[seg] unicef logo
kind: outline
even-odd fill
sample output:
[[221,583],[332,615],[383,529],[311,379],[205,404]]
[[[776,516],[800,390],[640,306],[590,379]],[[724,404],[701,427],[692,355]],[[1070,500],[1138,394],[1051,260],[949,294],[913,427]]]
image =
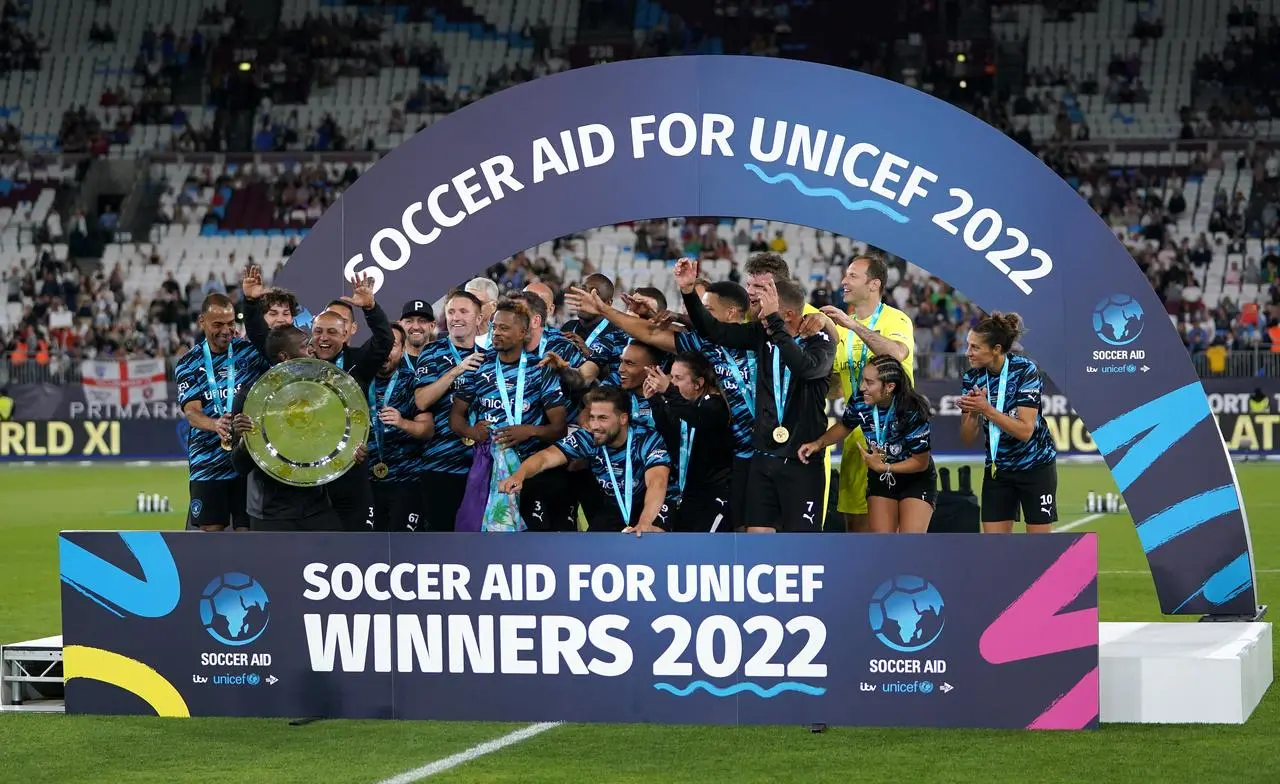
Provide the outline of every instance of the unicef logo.
[[199,606],[200,619],[203,627],[217,642],[230,646],[242,646],[256,641],[266,629],[269,619],[269,599],[265,590],[258,581],[248,575],[233,572],[221,575],[211,580],[202,593]]
[[1141,306],[1133,297],[1123,294],[1114,294],[1100,301],[1094,310],[1092,325],[1096,336],[1106,344],[1114,346],[1124,346],[1133,343],[1142,333],[1144,326],[1144,312]]
[[945,624],[944,613],[945,603],[937,588],[925,579],[909,575],[900,575],[881,584],[875,591],[869,605],[869,620],[871,629],[881,643],[894,650],[905,653],[916,653],[930,647],[939,637]]

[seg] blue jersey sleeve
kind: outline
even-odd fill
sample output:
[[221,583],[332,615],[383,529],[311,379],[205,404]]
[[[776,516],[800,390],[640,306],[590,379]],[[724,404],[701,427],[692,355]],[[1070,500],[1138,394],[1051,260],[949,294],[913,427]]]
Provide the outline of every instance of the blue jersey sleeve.
[[1043,381],[1034,362],[1027,361],[1021,369],[1021,373],[1013,400],[1013,408],[1022,407],[1028,407],[1039,408],[1041,400]]
[[558,375],[546,368],[538,368],[541,378],[540,384],[542,405],[545,410],[558,407],[567,408],[568,402],[561,385]]
[[180,408],[185,407],[188,402],[202,399],[207,385],[204,369],[199,362],[193,361],[197,355],[197,349],[191,349],[175,367],[175,381],[177,385],[178,404]]
[[676,353],[695,352],[703,353],[705,342],[697,333],[690,331],[674,332],[674,341]]
[[961,394],[967,394],[977,387],[977,381],[980,375],[981,371],[970,369],[963,374],[961,385]]
[[641,451],[642,463],[645,470],[656,467],[666,467],[670,468],[672,464],[669,452],[664,441],[657,432],[650,431],[639,445]]
[[852,402],[847,403],[841,417],[841,424],[852,430],[857,430],[862,427],[861,406],[860,398]]
[[901,436],[903,440],[903,449],[906,456],[922,454],[931,451],[931,430],[929,420],[919,415],[915,415],[905,419],[902,423]]
[[597,448],[594,439],[588,431],[580,429],[572,431],[554,444],[568,460],[588,459],[594,454]]

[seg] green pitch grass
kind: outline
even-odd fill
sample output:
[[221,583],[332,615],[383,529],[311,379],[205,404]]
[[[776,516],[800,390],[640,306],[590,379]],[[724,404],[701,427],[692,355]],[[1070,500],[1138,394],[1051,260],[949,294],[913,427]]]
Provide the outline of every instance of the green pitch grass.
[[[746,728],[564,725],[436,776],[432,781],[536,783],[711,782],[1008,782],[1044,784],[1114,782],[1276,782],[1274,743],[1280,732],[1280,697],[1273,687],[1246,726],[1105,726],[1098,732],[1050,733],[1003,731],[834,729],[818,736],[796,727]],[[325,721],[295,729],[282,720],[104,718],[0,713],[0,781],[28,784],[87,782],[261,782],[265,783],[376,782],[502,737],[523,724]],[[167,495],[181,511],[187,498],[184,468],[102,466],[0,467],[0,639],[11,642],[57,634],[60,628],[55,536],[60,529],[181,529],[183,512],[143,516],[131,513],[138,490]],[[1149,574],[1129,518],[1110,514],[1074,530],[1099,532],[1101,617],[1112,622],[1160,619]],[[1277,602],[1270,588],[1280,561],[1280,536],[1269,522],[1280,502],[1280,468],[1258,463],[1237,466],[1251,520],[1262,602]],[[1062,465],[1060,487],[1065,524],[1083,517],[1086,491],[1114,489],[1105,466]]]

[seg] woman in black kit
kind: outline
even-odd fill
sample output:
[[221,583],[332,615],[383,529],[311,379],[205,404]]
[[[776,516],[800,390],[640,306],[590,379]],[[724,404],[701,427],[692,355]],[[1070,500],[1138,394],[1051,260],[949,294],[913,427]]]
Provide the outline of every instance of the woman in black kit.
[[731,531],[728,508],[734,451],[729,407],[718,386],[714,368],[703,354],[685,351],[673,359],[670,376],[655,367],[650,369],[643,390],[645,397],[650,400],[655,424],[669,447],[672,460],[672,481],[681,489],[681,500],[673,530],[689,532]]

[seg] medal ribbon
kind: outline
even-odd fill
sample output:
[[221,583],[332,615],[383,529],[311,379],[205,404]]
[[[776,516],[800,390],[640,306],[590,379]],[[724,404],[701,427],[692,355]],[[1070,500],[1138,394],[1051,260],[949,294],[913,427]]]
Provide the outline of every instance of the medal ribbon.
[[[997,412],[1003,413],[1005,403],[1007,382],[1009,373],[1010,358],[1005,356],[998,383],[999,387],[997,397],[994,403]],[[991,462],[990,471],[994,477],[1000,434],[1000,430],[994,423],[988,420],[988,431],[989,451]]]
[[591,345],[602,333],[609,323],[607,320],[601,317],[600,322],[593,330],[585,340],[585,344],[590,351],[591,349]]
[[397,382],[398,372],[392,374],[383,393],[380,406],[376,398],[376,392],[377,380],[370,384],[367,392],[371,416],[371,428],[374,434],[375,444],[379,462],[383,462],[382,449],[384,426],[380,419],[379,414],[381,409],[388,406]]
[[[856,378],[853,382],[851,396],[859,393],[862,377],[869,348],[863,340],[860,359],[855,367],[853,356],[853,340],[856,335],[851,329],[846,339],[847,358],[850,370],[850,378],[854,379],[854,370],[856,366]],[[884,306],[882,301],[874,311],[867,325],[868,330],[874,331]]]
[[207,339],[203,344],[203,356],[207,382],[209,388],[215,414],[214,418],[218,418],[231,412],[234,399],[236,378],[233,346],[229,343],[227,353],[227,373],[226,394],[225,398],[218,394],[218,385],[213,364],[212,354]]
[[519,358],[517,374],[515,408],[513,412],[501,361],[495,354],[495,366],[498,387],[504,412],[509,426],[516,426],[522,423],[524,401],[527,361],[527,353],[522,350]]
[[775,344],[772,348],[773,393],[777,414],[777,422],[779,427],[784,427],[783,421],[791,377],[791,372],[789,368],[781,366],[780,357],[781,352]]
[[628,426],[628,431],[624,457],[625,464],[624,475],[625,490],[620,490],[607,446],[601,444],[601,449],[612,487],[613,494],[623,517],[624,526],[630,525],[631,509],[634,492],[634,485],[632,451],[633,430]]
[[757,358],[755,353],[751,351],[745,352],[747,360],[749,378],[744,377],[743,372],[727,349],[720,347],[720,352],[725,361],[734,380],[742,394],[748,408],[752,416],[756,416],[756,404],[754,382],[757,372]]
[[875,445],[881,449],[885,449],[885,441],[896,405],[896,401],[892,401],[886,414],[883,429],[881,425],[878,406],[872,406],[873,425],[875,441]]
[[685,488],[688,469],[694,440],[696,436],[696,428],[691,428],[687,422],[682,420],[680,423],[681,437],[680,449],[678,457],[678,488],[682,493]]

